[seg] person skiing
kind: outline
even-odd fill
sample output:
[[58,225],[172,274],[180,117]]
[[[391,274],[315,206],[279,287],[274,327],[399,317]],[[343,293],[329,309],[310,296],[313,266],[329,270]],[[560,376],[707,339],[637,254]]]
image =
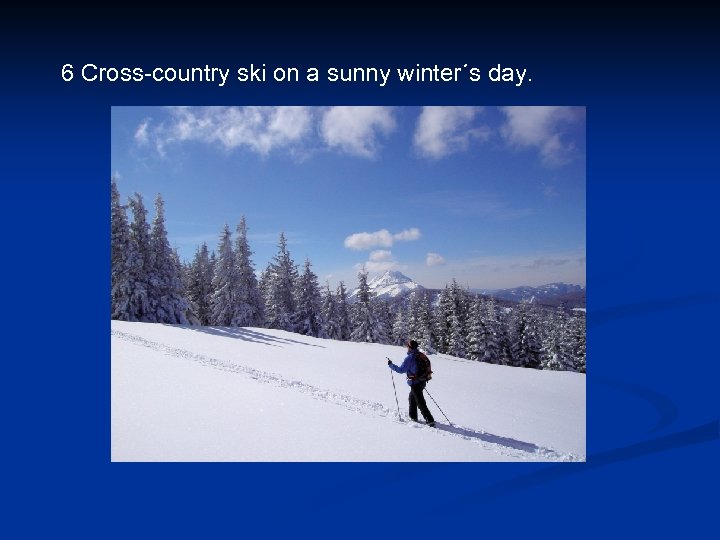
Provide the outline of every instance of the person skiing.
[[418,349],[418,342],[411,340],[407,343],[408,353],[401,366],[396,366],[392,361],[388,359],[388,366],[395,372],[407,374],[407,383],[410,387],[409,402],[409,415],[410,419],[417,422],[418,418],[417,409],[419,408],[428,426],[434,427],[435,423],[434,419],[426,404],[423,393],[427,382],[425,379],[421,380],[417,379],[418,365],[418,355],[422,354]]

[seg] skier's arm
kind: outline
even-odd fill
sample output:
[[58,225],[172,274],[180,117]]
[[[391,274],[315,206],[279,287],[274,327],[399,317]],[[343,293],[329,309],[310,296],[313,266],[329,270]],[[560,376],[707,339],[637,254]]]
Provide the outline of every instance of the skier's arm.
[[407,356],[400,367],[399,365],[399,367],[392,363],[388,365],[392,370],[398,373],[406,373],[408,370],[409,364]]

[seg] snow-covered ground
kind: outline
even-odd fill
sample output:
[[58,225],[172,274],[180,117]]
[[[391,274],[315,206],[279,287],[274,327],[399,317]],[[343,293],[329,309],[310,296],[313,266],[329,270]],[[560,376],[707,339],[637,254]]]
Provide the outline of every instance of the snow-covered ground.
[[[191,327],[111,321],[112,393],[112,461],[576,461],[585,459],[585,375],[488,365],[443,355],[432,355],[434,377],[427,388],[452,423],[448,422],[431,398],[425,397],[439,427],[434,428],[407,422],[407,386],[403,377],[388,370],[386,356],[399,365],[405,356],[404,347],[331,341],[268,329]],[[399,420],[392,380],[396,386],[402,416]]]

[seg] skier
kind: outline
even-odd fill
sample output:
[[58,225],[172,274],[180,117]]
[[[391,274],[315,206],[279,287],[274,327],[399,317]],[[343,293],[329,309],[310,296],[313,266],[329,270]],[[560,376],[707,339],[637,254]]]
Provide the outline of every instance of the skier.
[[388,359],[388,366],[394,371],[400,373],[407,373],[407,382],[410,387],[409,402],[409,417],[416,422],[418,421],[417,409],[419,408],[428,426],[435,427],[435,421],[426,404],[423,393],[427,382],[425,379],[421,380],[417,379],[418,366],[417,355],[421,354],[418,349],[418,342],[411,340],[407,343],[408,353],[401,366],[396,366],[392,361]]

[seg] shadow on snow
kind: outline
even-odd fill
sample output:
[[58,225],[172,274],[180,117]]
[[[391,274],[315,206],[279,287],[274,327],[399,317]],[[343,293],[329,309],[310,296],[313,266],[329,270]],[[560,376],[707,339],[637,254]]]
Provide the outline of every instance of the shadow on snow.
[[[247,328],[239,327],[222,327],[200,326],[179,326],[183,329],[224,337],[273,346],[291,345],[301,345],[322,348],[326,348],[323,346],[304,342],[287,338],[275,336]],[[170,325],[174,327],[179,327],[176,325]]]
[[525,442],[510,438],[504,437],[470,429],[437,422],[435,429],[455,434],[470,439],[474,439],[518,450],[529,453],[535,453],[541,450],[540,447],[532,443]]

